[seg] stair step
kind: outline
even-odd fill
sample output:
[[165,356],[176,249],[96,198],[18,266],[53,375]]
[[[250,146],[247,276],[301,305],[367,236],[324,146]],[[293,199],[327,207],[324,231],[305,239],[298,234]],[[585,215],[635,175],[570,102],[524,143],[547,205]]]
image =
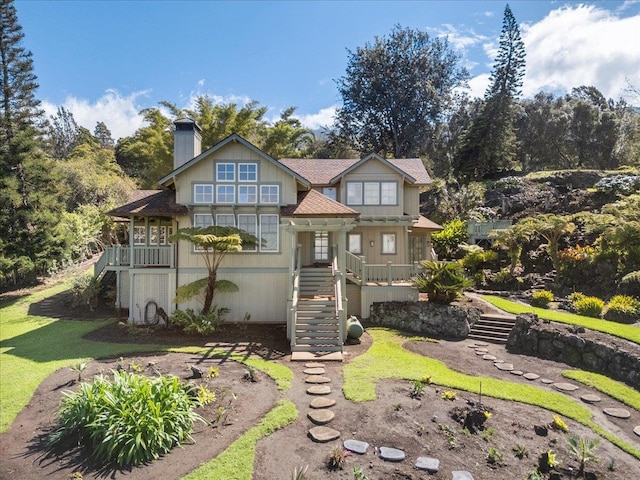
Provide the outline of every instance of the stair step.
[[506,320],[515,322],[516,318],[516,316],[508,314],[500,314],[486,313],[480,315],[481,320],[482,319],[497,320]]
[[475,324],[471,329],[471,331],[480,330],[492,331],[499,332],[504,332],[508,334],[512,329],[512,327],[510,326],[495,325]]
[[327,345],[323,346],[311,345],[296,345],[292,347],[292,352],[318,352],[316,353],[325,352],[329,353],[332,352],[341,352],[343,348],[339,345]]
[[474,334],[470,333],[467,338],[477,340],[485,341],[491,343],[502,344],[506,344],[507,342],[506,338],[498,338],[493,336],[489,336],[477,334]]

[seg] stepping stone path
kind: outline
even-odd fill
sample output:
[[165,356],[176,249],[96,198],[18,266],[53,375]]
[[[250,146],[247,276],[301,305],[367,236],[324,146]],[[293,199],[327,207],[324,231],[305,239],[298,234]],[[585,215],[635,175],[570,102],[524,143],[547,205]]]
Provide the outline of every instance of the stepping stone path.
[[611,416],[615,418],[623,419],[627,419],[631,416],[630,412],[624,409],[620,408],[606,408],[603,410],[605,414]]
[[580,397],[583,402],[588,403],[596,403],[601,401],[601,399],[598,395],[592,394],[585,394]]
[[544,384],[550,384],[554,383],[554,381],[550,379],[546,378],[542,378],[540,381]]
[[520,370],[511,370],[510,373],[517,376],[523,376],[524,372]]
[[553,385],[552,386],[558,390],[565,392],[572,392],[577,390],[580,388],[577,386],[569,383],[563,382],[559,382],[557,383],[553,383]]
[[474,480],[473,477],[470,472],[466,471],[452,471],[452,480]]
[[497,369],[504,371],[511,371],[514,369],[513,364],[504,362],[506,363],[496,363],[494,364]]
[[636,426],[633,430],[633,431],[635,435],[640,436],[640,426]]
[[530,381],[531,381],[535,380],[541,377],[538,374],[530,372],[531,373],[526,373],[522,376],[526,379]]
[[389,447],[380,447],[378,450],[378,454],[381,459],[388,461],[399,462],[404,460],[406,456],[404,452],[398,449]]
[[362,455],[366,453],[369,446],[367,442],[360,441],[352,439],[348,439],[343,442],[343,447],[348,450],[354,453]]
[[429,473],[438,473],[440,461],[438,459],[430,457],[419,457],[416,462],[415,467],[418,469],[426,471]]
[[[317,396],[327,395],[331,393],[331,387],[325,384],[332,382],[330,378],[323,376],[325,373],[324,364],[316,362],[306,363],[304,373],[310,375],[305,379],[305,383],[315,384],[307,389],[307,394]],[[311,422],[317,425],[324,425],[331,422],[335,417],[335,413],[327,408],[336,404],[336,400],[323,397],[316,397],[310,403],[311,410],[307,415]],[[325,443],[338,439],[340,436],[340,432],[329,427],[323,426],[315,426],[309,429],[309,435],[314,442]]]
[[488,354],[486,354],[482,356],[483,360],[491,361],[495,361],[496,359],[496,357],[492,355]]
[[484,355],[488,353],[488,350],[483,348],[479,348],[475,350],[476,355]]

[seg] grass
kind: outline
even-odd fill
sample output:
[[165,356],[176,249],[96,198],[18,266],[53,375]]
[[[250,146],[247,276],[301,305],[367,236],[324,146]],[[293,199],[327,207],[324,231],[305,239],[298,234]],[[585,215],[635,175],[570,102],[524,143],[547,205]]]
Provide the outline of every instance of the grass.
[[534,307],[524,304],[507,300],[500,297],[488,295],[484,295],[481,297],[496,307],[509,313],[516,314],[531,313],[536,314],[539,318],[561,323],[580,326],[592,330],[597,331],[621,338],[640,345],[640,330],[637,326],[622,324],[605,320],[573,314],[568,312],[564,312]]
[[546,391],[534,386],[490,378],[467,375],[451,370],[442,362],[415,354],[402,348],[403,340],[396,331],[382,328],[371,328],[366,331],[373,337],[373,345],[366,353],[354,359],[344,367],[344,379],[343,390],[345,397],[353,401],[370,401],[376,399],[375,384],[383,379],[400,377],[406,380],[418,380],[429,374],[433,383],[441,386],[475,393],[479,393],[481,385],[483,395],[490,397],[538,406],[572,419],[588,427],[623,450],[640,459],[640,451],[599,426],[592,419],[592,414],[588,409],[560,393]]
[[187,480],[199,480],[216,479],[237,480],[250,480],[253,476],[253,469],[255,457],[255,446],[259,440],[292,423],[297,417],[297,410],[295,405],[287,400],[283,400],[280,404],[268,413],[255,428],[250,429],[213,460],[203,465],[182,479]]
[[591,372],[579,370],[566,370],[561,374],[565,377],[591,387],[613,398],[640,412],[640,392],[620,382],[611,379],[603,375]]

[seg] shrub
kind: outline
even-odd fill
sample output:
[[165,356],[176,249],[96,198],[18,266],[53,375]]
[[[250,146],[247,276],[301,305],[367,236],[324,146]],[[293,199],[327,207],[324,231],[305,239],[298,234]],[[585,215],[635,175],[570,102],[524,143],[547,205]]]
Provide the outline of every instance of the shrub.
[[472,279],[466,276],[461,264],[456,262],[426,261],[422,261],[420,266],[425,270],[412,279],[415,286],[422,292],[426,292],[429,296],[429,300],[437,302],[448,303],[452,301],[466,289],[472,287],[474,283]]
[[351,453],[347,450],[346,450],[339,446],[335,446],[331,451],[328,458],[327,463],[329,470],[342,470],[346,464],[347,458]]
[[103,375],[97,376],[92,384],[81,383],[78,392],[66,392],[59,413],[60,428],[50,437],[50,444],[55,445],[69,439],[86,446],[94,459],[103,464],[115,463],[120,466],[135,466],[156,459],[184,441],[191,440],[190,434],[195,420],[205,421],[193,410],[199,404],[197,398],[190,393],[190,387],[180,383],[178,377],[164,377],[150,378],[124,371],[113,371],[113,382]]
[[557,415],[553,415],[553,419],[551,424],[550,425],[554,430],[558,430],[563,432],[567,432],[568,430],[568,426],[564,420],[559,416]]
[[554,297],[552,292],[547,290],[540,290],[542,291],[537,291],[533,293],[531,301],[531,305],[535,307],[547,308],[549,303],[553,301]]
[[607,193],[613,193],[630,194],[635,192],[640,189],[640,176],[636,175],[616,175],[603,178],[596,183],[594,187],[597,191]]
[[640,292],[640,270],[638,271],[634,271],[624,275],[620,281],[620,290],[624,293],[632,293],[636,295]]
[[188,334],[207,335],[216,331],[224,321],[224,316],[231,310],[223,307],[219,308],[214,307],[208,314],[197,314],[193,309],[181,310],[176,310],[170,319],[170,323],[181,327],[184,332]]
[[469,251],[461,260],[462,266],[467,270],[474,273],[482,269],[485,265],[490,264],[497,262],[498,258],[498,253],[492,250],[483,251],[482,250],[478,251]]
[[457,254],[460,245],[468,240],[468,235],[465,222],[460,219],[456,219],[445,224],[443,230],[432,235],[432,240],[434,249],[440,258],[454,258]]
[[79,306],[89,307],[90,310],[94,310],[98,305],[102,287],[101,283],[91,275],[79,275],[74,278],[71,290],[70,302],[72,308],[81,307]]
[[606,305],[603,318],[622,323],[634,323],[637,321],[640,314],[640,302],[633,297],[626,295],[614,295]]
[[573,306],[576,312],[580,315],[587,316],[595,318],[599,318],[601,314],[604,307],[604,301],[596,297],[590,296],[585,296],[573,302]]

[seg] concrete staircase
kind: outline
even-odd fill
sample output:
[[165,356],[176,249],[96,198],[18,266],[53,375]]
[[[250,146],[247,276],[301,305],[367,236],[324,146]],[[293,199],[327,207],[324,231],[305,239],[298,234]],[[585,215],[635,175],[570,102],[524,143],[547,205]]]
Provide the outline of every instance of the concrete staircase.
[[330,268],[302,268],[300,276],[300,297],[298,302],[297,319],[294,333],[295,337],[295,344],[292,348],[292,352],[310,352],[319,353],[342,352],[342,345],[340,339],[340,328],[334,295],[334,281]]
[[480,319],[477,323],[473,325],[467,338],[493,343],[506,344],[510,332],[515,324],[516,317],[514,315],[490,313],[486,313],[481,315]]

